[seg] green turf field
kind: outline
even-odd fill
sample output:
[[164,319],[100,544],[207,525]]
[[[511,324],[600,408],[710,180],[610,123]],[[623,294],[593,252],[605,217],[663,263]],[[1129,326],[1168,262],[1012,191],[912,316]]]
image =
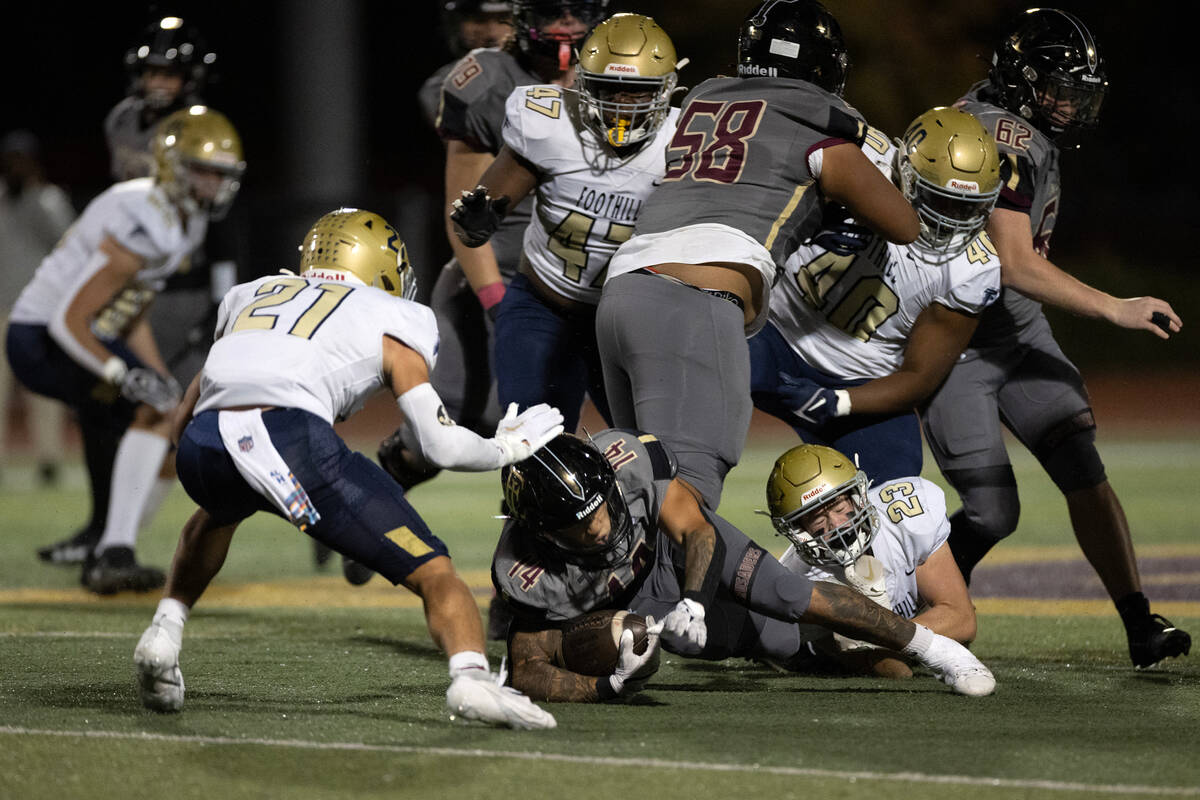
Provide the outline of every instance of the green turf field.
[[[426,637],[419,605],[378,578],[359,590],[346,586],[336,572],[315,573],[308,540],[274,518],[255,519],[239,531],[225,569],[188,624],[181,663],[188,691],[185,712],[166,717],[140,709],[133,680],[132,651],[157,599],[134,594],[98,599],[77,588],[77,571],[37,563],[33,549],[62,535],[83,517],[85,496],[78,470],[57,490],[35,490],[27,465],[6,463],[0,502],[0,798],[171,798],[514,797],[534,793],[581,800],[594,797],[957,798],[1200,796],[1200,653],[1149,672],[1130,669],[1120,624],[1108,601],[1064,595],[1051,579],[1043,596],[979,597],[979,636],[974,649],[997,675],[997,694],[981,700],[958,697],[926,675],[907,682],[781,675],[745,661],[685,662],[669,656],[647,692],[626,706],[552,705],[560,727],[550,732],[514,732],[449,723],[444,712],[445,662]],[[1200,489],[1200,437],[1154,441],[1112,440],[1102,443],[1109,474],[1134,525],[1139,554],[1160,566],[1145,576],[1148,595],[1173,598],[1154,606],[1181,626],[1200,634],[1200,540],[1196,539],[1194,503]],[[460,568],[486,601],[486,569],[498,498],[496,476],[446,475],[412,493],[413,502],[450,545]],[[994,552],[993,563],[1071,568],[1078,559],[1061,498],[1027,458],[1020,458],[1023,528]],[[778,554],[783,548],[765,519],[754,516],[769,466],[780,447],[755,444],[728,481],[722,512]],[[141,542],[142,559],[165,566],[190,503],[178,489]]]

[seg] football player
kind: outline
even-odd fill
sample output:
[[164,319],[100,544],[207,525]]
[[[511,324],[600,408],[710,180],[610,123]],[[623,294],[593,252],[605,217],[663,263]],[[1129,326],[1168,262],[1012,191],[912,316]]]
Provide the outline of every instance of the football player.
[[[103,595],[123,589],[148,590],[162,585],[162,571],[137,564],[133,553],[139,526],[155,510],[173,481],[158,476],[168,454],[168,416],[179,398],[179,389],[163,362],[145,315],[159,288],[182,265],[204,236],[210,214],[221,212],[236,196],[245,166],[239,134],[224,115],[204,106],[193,106],[170,115],[160,123],[153,147],[156,161],[156,176],[117,183],[92,201],[56,248],[46,257],[14,306],[7,335],[7,354],[17,378],[35,392],[61,400],[77,411],[84,426],[107,430],[120,439],[113,460],[105,465],[90,450],[86,454],[94,497],[103,492],[109,499],[103,534],[84,559],[82,584]],[[111,473],[111,488],[102,484]]]
[[215,341],[202,371],[189,387],[173,430],[179,442],[178,466],[181,483],[200,507],[184,526],[163,599],[134,652],[143,704],[159,711],[180,711],[185,697],[179,662],[183,627],[190,611],[221,566],[238,523],[259,510],[280,515],[302,531],[422,597],[431,637],[448,654],[451,680],[446,699],[453,715],[519,728],[553,728],[556,721],[523,696],[496,684],[489,670],[479,612],[468,588],[455,571],[444,543],[431,533],[397,484],[371,461],[347,448],[332,426],[356,412],[370,395],[386,386],[415,432],[423,455],[440,467],[484,472],[524,458],[562,430],[560,413],[545,405],[505,415],[493,438],[485,439],[450,420],[428,378],[437,354],[438,335],[433,312],[413,301],[416,284],[400,235],[378,215],[357,209],[339,209],[318,219],[301,245],[300,274],[269,276],[233,288],[221,303]]
[[[603,17],[608,0],[517,0],[512,3],[514,34],[502,47],[474,50],[461,59],[443,82],[436,126],[446,145],[445,197],[454,198],[473,190],[504,144],[502,133],[506,101],[515,87],[541,83],[567,87],[573,83],[575,50],[588,30]],[[430,298],[443,336],[441,359],[433,380],[453,417],[474,430],[490,428],[499,412],[491,363],[490,322],[519,263],[522,237],[530,218],[531,203],[527,201],[514,206],[490,242],[474,249],[468,248],[455,236],[447,205],[445,224],[454,258],[443,268]],[[437,473],[414,454],[410,432],[403,426],[380,446],[379,460],[401,484],[410,487]]]
[[454,58],[434,72],[422,85],[418,93],[418,102],[424,116],[431,126],[436,127],[443,81],[460,59],[472,51],[481,48],[494,48],[502,46],[512,35],[512,4],[507,0],[444,0],[442,8],[442,24],[448,47]]
[[[944,494],[937,485],[915,475],[869,487],[868,476],[843,454],[826,446],[806,444],[789,449],[777,459],[765,487],[769,513],[776,531],[792,543],[779,561],[786,567],[815,581],[837,581],[856,589],[887,609],[967,646],[976,635],[976,611],[946,541],[950,531]],[[814,627],[803,631],[809,647],[785,667],[800,670],[830,662],[891,677],[909,677],[912,671],[897,655]]]
[[860,221],[894,241],[911,242],[919,231],[916,214],[902,195],[858,149],[867,125],[840,97],[847,70],[846,52],[837,22],[816,0],[764,1],[745,18],[738,44],[738,76],[708,79],[687,95],[668,149],[665,175],[640,212],[633,235],[611,259],[597,312],[597,333],[608,399],[615,424],[653,432],[673,449],[680,461],[680,474],[712,510],[718,507],[725,474],[739,461],[751,415],[750,368],[746,339],[764,326],[776,268],[799,242],[819,229],[826,199],[846,205]]
[[983,230],[1002,184],[1001,165],[993,138],[972,115],[954,108],[933,108],[915,119],[895,147],[878,131],[871,128],[862,149],[905,192],[922,222],[920,237],[911,245],[892,244],[871,232],[840,221],[803,244],[786,260],[784,274],[774,288],[769,323],[749,342],[754,405],[787,421],[806,442],[826,444],[851,455],[875,483],[921,474],[922,442],[915,406],[934,392],[967,344],[978,323],[978,315],[1000,294],[1000,260]]
[[587,441],[568,434],[558,437],[528,459],[505,468],[501,477],[510,514],[493,558],[492,581],[517,615],[508,637],[513,685],[536,699],[589,702],[608,700],[634,692],[639,686],[629,681],[653,655],[653,646],[636,656],[631,638],[622,642],[617,670],[610,676],[590,677],[571,672],[555,662],[562,626],[582,614],[601,609],[628,609],[661,622],[650,626],[665,649],[678,655],[718,660],[733,656],[758,657],[787,663],[805,647],[799,623],[811,623],[915,657],[958,693],[975,696],[990,694],[996,684],[990,671],[962,645],[879,606],[859,592],[833,582],[814,582],[783,567],[772,555],[700,503],[676,475],[675,457],[662,441],[637,431],[612,429]]
[[451,217],[460,239],[470,248],[487,242],[509,208],[534,191],[534,221],[526,227],[520,267],[496,309],[494,358],[499,402],[524,407],[545,401],[563,410],[566,430],[575,431],[585,391],[605,419],[609,419],[601,365],[595,343],[595,310],[610,257],[632,232],[637,213],[665,168],[664,154],[678,111],[668,104],[676,82],[676,53],[670,38],[652,18],[637,14],[616,14],[598,25],[580,47],[575,91],[552,85],[519,86],[508,98],[503,134],[505,144],[472,193],[456,201]]
[[1019,513],[1018,491],[1002,434],[1005,426],[1032,452],[1065,497],[1076,538],[1116,606],[1125,627],[1132,663],[1141,668],[1190,651],[1190,636],[1150,610],[1141,586],[1127,520],[1095,446],[1095,421],[1081,375],[1057,345],[1039,303],[1050,303],[1078,315],[1104,319],[1126,328],[1147,330],[1164,339],[1181,328],[1181,320],[1167,302],[1151,297],[1119,299],[1082,283],[1048,261],[1048,248],[1060,205],[1059,138],[1097,125],[1108,83],[1100,48],[1086,25],[1074,15],[1050,7],[1024,11],[995,49],[990,76],[972,87],[958,105],[978,118],[995,137],[1001,156],[1014,166],[986,229],[999,255],[1004,290],[1001,299],[984,313],[968,348],[921,414],[925,435],[941,471],[961,497],[962,507],[952,515],[951,548],[968,583],[973,568],[994,544],[1017,528]]

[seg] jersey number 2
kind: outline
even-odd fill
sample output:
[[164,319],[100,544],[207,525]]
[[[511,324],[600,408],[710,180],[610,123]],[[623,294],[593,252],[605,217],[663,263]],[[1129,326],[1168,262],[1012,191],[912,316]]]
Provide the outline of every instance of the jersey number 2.
[[[232,332],[247,330],[273,330],[283,310],[263,313],[265,309],[281,306],[291,301],[310,284],[302,278],[286,277],[265,282],[257,288],[255,295],[261,297],[245,307],[234,322]],[[311,338],[327,318],[354,289],[348,285],[332,283],[322,283],[312,286],[319,294],[297,318],[287,332],[292,335],[307,339]]]

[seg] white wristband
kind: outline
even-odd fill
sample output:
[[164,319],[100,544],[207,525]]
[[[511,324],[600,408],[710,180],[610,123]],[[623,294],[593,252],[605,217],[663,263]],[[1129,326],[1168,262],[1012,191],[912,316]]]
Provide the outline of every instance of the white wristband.
[[102,368],[102,376],[108,383],[119,386],[122,382],[128,372],[128,367],[124,360],[119,357],[114,355],[105,361]]
[[851,401],[848,391],[843,389],[839,389],[834,391],[837,401],[835,413],[835,417],[841,417],[849,415],[851,411]]

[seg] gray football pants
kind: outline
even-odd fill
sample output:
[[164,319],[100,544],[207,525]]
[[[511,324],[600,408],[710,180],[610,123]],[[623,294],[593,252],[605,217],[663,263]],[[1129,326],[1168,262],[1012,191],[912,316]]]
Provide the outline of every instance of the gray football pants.
[[942,473],[961,496],[963,513],[972,526],[992,539],[1002,538],[1015,530],[1019,515],[1019,499],[1002,433],[1006,426],[1042,463],[1059,485],[1073,480],[1094,485],[1103,479],[1103,468],[1089,443],[1081,442],[1057,455],[1046,450],[1050,434],[1077,419],[1078,434],[1090,436],[1086,423],[1090,420],[1089,402],[1082,376],[1057,345],[1045,317],[1039,315],[1009,347],[968,348],[920,414],[926,439]]
[[[714,600],[706,608],[707,642],[702,651],[686,651],[682,648],[667,648],[679,655],[715,661],[731,657],[763,658],[782,663],[790,661],[801,649],[803,626],[796,622],[806,611],[811,598],[812,582],[803,575],[789,571],[772,556],[733,525],[715,514],[708,514],[724,546],[724,555],[719,586]],[[664,535],[660,535],[655,566],[630,604],[636,613],[660,620],[673,609],[682,597],[683,553]]]
[[679,463],[679,476],[695,487],[711,510],[718,508],[725,474],[739,461],[751,419],[750,363],[742,312],[735,304],[659,276],[629,272],[606,282],[596,315],[597,341],[604,371],[605,386],[615,427],[631,428],[655,435],[669,447]]

